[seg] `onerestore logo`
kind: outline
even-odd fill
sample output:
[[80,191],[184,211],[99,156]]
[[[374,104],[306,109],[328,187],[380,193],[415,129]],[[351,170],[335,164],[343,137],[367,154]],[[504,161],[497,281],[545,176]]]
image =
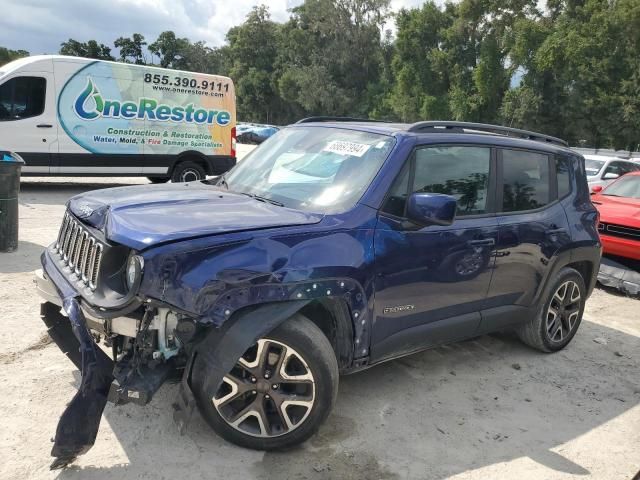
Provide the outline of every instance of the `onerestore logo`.
[[158,103],[156,99],[141,97],[138,102],[103,99],[102,95],[90,77],[87,77],[87,83],[83,91],[79,94],[74,103],[74,111],[83,120],[94,120],[100,117],[106,118],[143,119],[154,121],[193,124],[215,124],[226,127],[231,121],[231,114],[225,110],[211,110],[195,107],[193,103],[182,106],[172,106]]

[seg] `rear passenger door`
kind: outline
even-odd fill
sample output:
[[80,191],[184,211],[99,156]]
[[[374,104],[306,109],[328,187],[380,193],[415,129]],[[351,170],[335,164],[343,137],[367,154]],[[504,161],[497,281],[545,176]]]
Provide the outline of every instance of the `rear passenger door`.
[[[489,287],[498,233],[497,221],[492,213],[495,187],[495,158],[491,147],[479,145],[475,146],[456,145],[452,146],[425,146],[417,148],[394,183],[380,212],[374,240],[376,273],[375,282],[375,321],[372,333],[371,360],[376,361],[423,348],[430,345],[449,342],[473,335],[480,324],[480,315]],[[458,202],[455,222],[448,226],[431,225],[418,227],[407,220],[405,214],[407,196],[414,192],[442,193],[454,196]]]
[[497,219],[499,231],[494,272],[483,315],[482,331],[491,331],[522,320],[518,311],[533,304],[547,277],[555,257],[565,250],[571,241],[567,217],[558,195],[558,178],[563,179],[560,197],[567,195],[567,168],[560,157],[545,153],[526,150],[500,149],[497,156]]

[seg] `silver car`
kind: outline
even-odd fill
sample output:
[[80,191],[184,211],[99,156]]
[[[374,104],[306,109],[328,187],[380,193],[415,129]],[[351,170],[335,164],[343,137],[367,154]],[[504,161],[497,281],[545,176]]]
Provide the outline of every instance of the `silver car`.
[[640,164],[617,157],[613,157],[600,155],[588,155],[584,155],[587,179],[590,190],[593,190],[593,187],[598,186],[604,187],[616,179],[625,174],[634,171],[640,171]]

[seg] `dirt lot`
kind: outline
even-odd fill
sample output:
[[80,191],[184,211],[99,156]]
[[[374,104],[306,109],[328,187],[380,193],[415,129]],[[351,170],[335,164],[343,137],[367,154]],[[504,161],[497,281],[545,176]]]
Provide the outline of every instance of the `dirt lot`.
[[165,385],[147,408],[107,406],[95,447],[73,467],[61,472],[49,472],[51,442],[59,416],[79,384],[79,373],[47,338],[39,316],[39,300],[35,295],[31,277],[43,247],[54,240],[68,197],[86,190],[123,184],[143,183],[147,180],[125,178],[117,180],[39,179],[23,181],[20,212],[21,230],[19,251],[0,255],[0,300],[3,328],[0,350],[0,479],[142,479],[207,478],[244,479],[498,479],[563,479],[570,478],[631,479],[640,466],[640,302],[599,288],[588,302],[584,321],[576,338],[565,351],[552,355],[540,354],[524,346],[509,335],[492,335],[407,357],[342,379],[336,409],[318,435],[299,449],[284,454],[253,452],[223,442],[197,418],[184,436],[179,436],[170,414],[177,386]]

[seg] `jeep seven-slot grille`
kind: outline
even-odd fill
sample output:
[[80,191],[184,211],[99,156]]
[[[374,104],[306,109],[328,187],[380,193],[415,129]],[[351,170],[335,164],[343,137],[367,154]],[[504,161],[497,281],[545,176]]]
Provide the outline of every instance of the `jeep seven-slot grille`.
[[93,237],[87,229],[70,214],[66,213],[61,226],[55,247],[63,263],[68,266],[75,275],[92,290],[96,289],[101,262],[104,248],[103,244]]
[[640,241],[640,228],[630,227],[614,224],[604,223],[600,222],[598,226],[598,231],[602,234],[635,240]]

